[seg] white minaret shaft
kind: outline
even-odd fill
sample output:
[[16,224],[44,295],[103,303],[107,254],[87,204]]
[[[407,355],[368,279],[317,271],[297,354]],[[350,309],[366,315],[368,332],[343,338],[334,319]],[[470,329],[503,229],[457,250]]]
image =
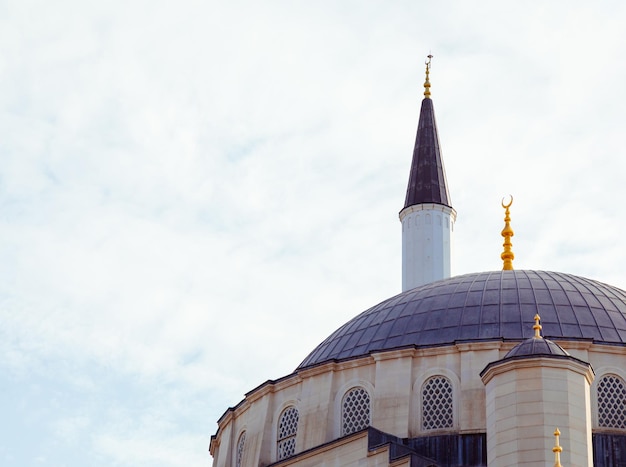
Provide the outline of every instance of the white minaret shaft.
[[402,287],[403,291],[438,280],[451,277],[452,238],[456,212],[451,207],[430,203],[424,203],[403,209],[400,214],[400,219],[402,223]]
[[422,102],[409,180],[406,195],[405,205],[399,214],[402,225],[402,290],[405,291],[415,287],[451,276],[451,260],[453,235],[456,211],[451,207],[433,107],[430,95],[429,68],[431,55],[426,64],[425,97]]

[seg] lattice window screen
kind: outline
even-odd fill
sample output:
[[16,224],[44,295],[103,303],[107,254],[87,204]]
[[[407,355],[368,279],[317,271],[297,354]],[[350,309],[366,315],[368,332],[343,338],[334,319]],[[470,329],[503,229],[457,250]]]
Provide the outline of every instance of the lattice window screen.
[[245,430],[240,436],[239,439],[237,446],[236,461],[236,467],[241,467],[242,465],[242,461],[244,449],[246,434]]
[[370,425],[370,397],[367,391],[361,387],[355,387],[346,393],[343,399],[342,408],[342,435],[347,435],[367,427]]
[[294,407],[286,408],[281,415],[278,428],[278,440],[277,444],[278,456],[278,460],[284,459],[295,454],[295,447],[299,415],[298,410]]
[[443,376],[436,376],[427,380],[422,387],[422,429],[427,430],[449,428],[453,428],[453,395],[452,386],[449,380]]
[[626,385],[623,379],[616,375],[607,375],[602,377],[597,386],[598,418],[598,427],[609,428],[626,429]]

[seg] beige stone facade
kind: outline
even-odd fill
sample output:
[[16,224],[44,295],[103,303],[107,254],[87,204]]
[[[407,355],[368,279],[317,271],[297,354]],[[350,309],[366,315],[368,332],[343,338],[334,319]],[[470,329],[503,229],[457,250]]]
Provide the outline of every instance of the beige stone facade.
[[589,364],[569,358],[553,358],[542,356],[518,360],[504,360],[490,367],[482,374],[486,389],[488,466],[553,466],[554,462],[551,450],[553,443],[552,434],[557,426],[564,435],[560,441],[569,447],[567,456],[571,465],[592,467],[592,436],[590,398],[590,386],[595,376]]
[[[390,465],[388,455],[380,458],[368,449],[363,430],[347,435],[342,431],[343,398],[352,388],[363,388],[369,397],[369,426],[400,438],[416,438],[441,434],[486,433],[490,465],[552,465],[552,433],[557,425],[562,429],[563,465],[591,465],[591,430],[604,431],[598,424],[596,389],[591,370],[581,363],[540,359],[502,364],[490,369],[484,385],[479,373],[489,364],[502,359],[514,344],[499,342],[477,342],[423,349],[406,349],[375,353],[366,357],[342,362],[332,362],[300,370],[275,382],[267,382],[249,393],[236,407],[227,411],[218,422],[219,428],[209,445],[214,467],[263,466],[282,461],[279,465],[354,465],[365,466]],[[563,348],[595,370],[597,383],[606,373],[626,379],[626,348],[568,341],[559,343]],[[279,439],[281,416],[289,408],[296,408],[298,416],[293,452],[285,459],[280,459]],[[434,393],[446,395],[441,399],[426,399],[423,390],[430,383],[439,385]],[[437,409],[447,411],[439,426],[425,422]]]

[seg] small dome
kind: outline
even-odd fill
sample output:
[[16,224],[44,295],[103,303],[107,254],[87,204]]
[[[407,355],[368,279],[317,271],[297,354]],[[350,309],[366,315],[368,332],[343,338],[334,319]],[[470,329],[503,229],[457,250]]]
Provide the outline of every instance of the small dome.
[[626,292],[618,288],[571,274],[530,270],[513,270],[476,273],[458,276],[424,285],[404,292],[386,300],[353,318],[332,334],[308,355],[298,368],[303,368],[331,361],[362,357],[372,353],[401,348],[420,348],[450,345],[460,342],[471,342],[501,340],[521,341],[533,335],[532,324],[534,315],[540,313],[544,337],[561,340],[585,340],[601,344],[626,346]]
[[569,353],[557,344],[548,339],[531,337],[518,344],[505,355],[504,359],[515,357],[519,357],[528,356],[528,357],[545,355],[552,356],[569,356]]

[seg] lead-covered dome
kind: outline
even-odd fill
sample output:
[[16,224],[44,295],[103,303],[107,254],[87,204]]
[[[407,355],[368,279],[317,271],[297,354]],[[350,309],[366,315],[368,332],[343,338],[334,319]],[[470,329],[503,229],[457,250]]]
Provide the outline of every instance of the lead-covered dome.
[[626,292],[618,288],[571,274],[529,270],[514,270],[477,273],[453,277],[409,290],[382,302],[357,316],[338,329],[308,355],[298,368],[303,368],[329,361],[361,357],[370,353],[408,347],[430,347],[465,342],[497,340],[522,340],[533,335],[532,324],[534,315],[540,313],[544,336],[551,339],[584,340],[613,345],[626,345]]
[[557,344],[549,339],[541,338],[531,337],[518,344],[506,354],[503,360],[511,358],[516,358],[538,356],[557,356],[562,357],[570,354]]

